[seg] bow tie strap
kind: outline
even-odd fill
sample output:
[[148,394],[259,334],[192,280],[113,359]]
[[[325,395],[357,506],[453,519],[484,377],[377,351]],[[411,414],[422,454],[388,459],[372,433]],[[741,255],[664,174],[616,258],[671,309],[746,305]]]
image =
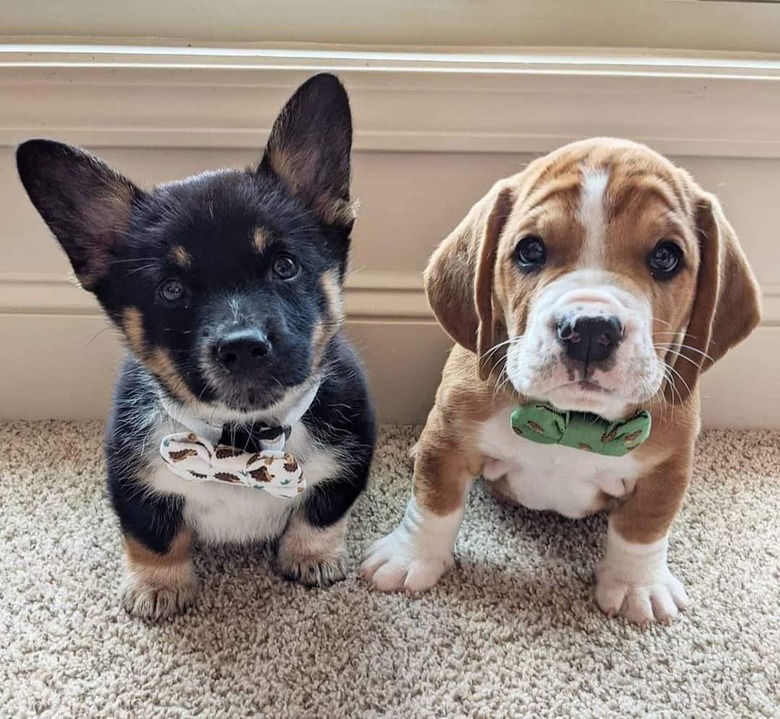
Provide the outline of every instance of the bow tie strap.
[[650,413],[643,409],[628,420],[609,421],[595,414],[560,410],[544,404],[529,403],[514,410],[511,416],[511,426],[514,432],[525,439],[542,444],[556,444],[610,456],[623,456],[645,442],[649,436],[652,422]]
[[222,427],[221,435],[219,441],[219,445],[226,445],[254,452],[267,450],[282,451],[291,433],[291,427],[279,425],[272,426],[262,425],[225,423]]

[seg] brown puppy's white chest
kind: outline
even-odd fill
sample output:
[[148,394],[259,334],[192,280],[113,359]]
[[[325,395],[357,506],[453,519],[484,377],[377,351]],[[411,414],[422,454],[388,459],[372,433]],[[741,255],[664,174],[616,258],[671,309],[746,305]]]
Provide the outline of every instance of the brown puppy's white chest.
[[485,458],[482,475],[486,480],[499,483],[497,491],[505,497],[530,509],[554,511],[571,518],[580,518],[603,509],[608,498],[621,498],[630,492],[640,471],[640,464],[631,454],[620,457],[609,457],[562,446],[536,444],[518,437],[511,429],[509,419],[514,406],[508,405],[501,408],[489,419],[479,424],[477,432],[477,446]]

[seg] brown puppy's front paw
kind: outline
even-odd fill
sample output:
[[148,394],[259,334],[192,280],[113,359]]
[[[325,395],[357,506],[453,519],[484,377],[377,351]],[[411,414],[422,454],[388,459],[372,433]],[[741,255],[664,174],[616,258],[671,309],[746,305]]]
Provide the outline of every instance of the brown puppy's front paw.
[[621,616],[634,624],[647,625],[655,621],[670,624],[687,606],[689,601],[682,583],[672,574],[667,565],[668,540],[666,536],[654,542],[644,544],[625,541],[610,525],[607,536],[607,547],[605,555],[596,572],[596,600],[601,609],[608,617]]
[[192,575],[181,582],[167,586],[145,582],[142,577],[129,575],[126,579],[121,589],[121,599],[124,609],[132,616],[146,620],[157,621],[169,619],[186,611],[194,602],[197,592],[197,580]]
[[346,551],[344,541],[346,529],[346,519],[326,528],[313,527],[300,515],[296,515],[291,521],[279,543],[276,559],[276,565],[280,574],[287,579],[309,586],[327,587],[346,578]]

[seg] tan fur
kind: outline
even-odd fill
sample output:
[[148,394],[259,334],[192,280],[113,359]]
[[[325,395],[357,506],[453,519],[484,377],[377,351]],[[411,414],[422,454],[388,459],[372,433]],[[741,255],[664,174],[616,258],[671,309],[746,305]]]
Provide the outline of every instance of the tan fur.
[[[576,217],[583,167],[610,169],[605,201],[607,205],[606,269],[633,292],[645,294],[652,304],[659,343],[669,341],[669,330],[687,336],[685,342],[712,356],[711,362],[692,351],[674,365],[685,381],[668,387],[646,405],[654,420],[650,439],[633,453],[643,467],[634,492],[613,508],[615,529],[630,542],[651,542],[664,535],[679,507],[690,476],[692,449],[699,426],[698,374],[755,328],[760,315],[757,284],[716,199],[702,191],[687,173],[643,146],[616,140],[598,139],[573,144],[531,163],[524,172],[497,183],[435,251],[425,273],[426,292],[436,316],[457,343],[449,355],[433,407],[416,449],[414,491],[419,505],[442,516],[462,507],[468,482],[480,473],[484,458],[475,450],[478,425],[509,401],[520,404],[523,400],[500,375],[499,353],[493,349],[507,331],[511,337],[523,332],[528,311],[538,290],[574,268],[586,236]],[[687,266],[672,284],[656,283],[641,260],[660,240],[672,236],[683,246]],[[513,254],[518,241],[529,234],[542,237],[548,249],[548,267],[528,276],[517,271]],[[670,361],[672,354],[659,350]]]
[[164,554],[159,554],[147,548],[130,536],[125,536],[125,550],[128,563],[135,571],[151,574],[168,571],[176,573],[181,571],[181,566],[190,563],[190,549],[192,537],[190,530],[184,529],[172,541],[168,551]]
[[189,389],[177,370],[167,351],[158,347],[153,350],[148,357],[144,360],[144,364],[162,381],[175,397],[183,402],[195,402],[196,399]]
[[328,270],[322,276],[321,281],[321,288],[327,300],[327,316],[328,324],[333,325],[340,325],[344,319],[343,294],[337,271],[335,270]]
[[113,251],[121,244],[130,221],[134,192],[134,188],[123,178],[112,173],[110,180],[106,183],[103,195],[91,197],[83,209],[85,226],[91,228],[91,233],[95,238],[88,253],[86,266],[77,276],[82,287],[88,290],[93,290],[98,281],[108,273],[114,256]]
[[481,470],[484,459],[476,449],[476,435],[478,423],[487,419],[505,394],[497,389],[493,377],[484,382],[479,379],[479,367],[475,354],[456,344],[451,351],[443,372],[442,381],[438,389],[435,402],[416,447],[414,458],[414,492],[419,505],[443,517],[462,506],[469,483]]
[[277,562],[283,575],[300,581],[308,586],[328,586],[345,577],[346,546],[345,541],[348,521],[346,516],[334,524],[324,528],[312,526],[306,519],[302,511],[298,511],[292,518],[280,541],[277,556]]
[[312,333],[312,356],[311,371],[313,372],[319,367],[326,348],[329,342],[339,329],[344,320],[343,293],[336,270],[329,270],[322,275],[320,282],[322,291],[326,299],[326,308],[321,319],[316,323]]
[[143,319],[140,310],[134,307],[129,307],[124,310],[120,324],[130,347],[135,354],[154,375],[160,379],[176,398],[184,402],[192,402],[196,400],[177,371],[174,364],[164,349],[158,347],[150,348],[147,344],[143,327]]
[[121,324],[125,336],[130,347],[139,358],[143,358],[146,352],[145,333],[144,333],[142,316],[140,310],[134,307],[129,307],[124,310]]
[[171,254],[175,263],[183,269],[190,269],[192,265],[192,257],[188,251],[181,245],[174,245],[171,250]]
[[[314,153],[306,152],[298,148],[293,152],[273,142],[273,136],[267,150],[268,161],[273,170],[294,195],[303,192],[302,179],[317,172],[314,164],[319,160]],[[314,211],[323,222],[344,227],[351,225],[356,218],[359,203],[341,198],[330,194],[325,194],[315,197],[307,197]]]
[[339,198],[323,197],[318,200],[315,204],[315,210],[320,217],[325,223],[339,226],[347,226],[355,222],[360,203],[356,200],[347,201]]
[[259,228],[255,230],[253,235],[253,239],[252,243],[254,248],[257,253],[262,253],[265,248],[267,240],[264,231]]
[[161,555],[147,548],[129,535],[125,535],[125,553],[127,568],[126,575],[122,590],[123,605],[129,613],[147,619],[158,620],[179,614],[194,601],[197,588],[197,582],[190,556],[192,533],[187,529],[183,529],[173,540],[167,552]]

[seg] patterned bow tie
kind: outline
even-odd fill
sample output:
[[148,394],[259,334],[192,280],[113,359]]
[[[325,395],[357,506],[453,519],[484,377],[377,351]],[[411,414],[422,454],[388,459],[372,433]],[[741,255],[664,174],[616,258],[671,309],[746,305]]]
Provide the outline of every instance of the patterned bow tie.
[[558,410],[548,405],[531,403],[519,407],[512,412],[510,422],[514,432],[525,439],[542,444],[557,444],[608,456],[621,457],[645,442],[650,435],[651,425],[651,416],[648,411],[642,410],[629,419],[620,421],[610,421],[591,413]]
[[194,433],[185,432],[169,435],[163,438],[160,448],[160,454],[172,472],[183,479],[198,482],[212,481],[261,489],[276,497],[293,498],[304,491],[306,486],[302,471],[292,455],[281,450],[267,449],[249,452],[223,444],[215,445],[205,438]]

